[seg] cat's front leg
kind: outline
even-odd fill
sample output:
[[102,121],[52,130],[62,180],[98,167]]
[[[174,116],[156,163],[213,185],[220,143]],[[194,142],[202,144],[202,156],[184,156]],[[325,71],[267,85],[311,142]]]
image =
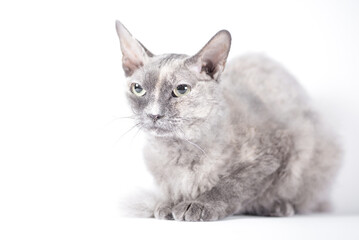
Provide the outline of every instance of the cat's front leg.
[[[175,220],[186,221],[212,221],[221,219],[228,216],[232,215],[245,207],[245,204],[254,200],[257,196],[271,185],[273,181],[272,174],[279,168],[279,162],[275,159],[266,157],[268,158],[261,158],[261,162],[245,166],[241,166],[230,175],[220,180],[217,185],[210,190],[205,192],[195,199],[188,201],[181,202],[172,208],[172,213]],[[263,163],[268,163],[264,166],[262,166]]]

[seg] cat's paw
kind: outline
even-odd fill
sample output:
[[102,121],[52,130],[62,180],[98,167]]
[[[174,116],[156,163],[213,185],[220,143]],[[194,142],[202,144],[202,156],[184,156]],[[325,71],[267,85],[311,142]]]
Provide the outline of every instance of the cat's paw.
[[195,201],[187,201],[180,203],[173,208],[172,210],[172,214],[175,220],[184,221],[214,221],[219,219],[219,215],[214,207],[210,206],[210,205]]
[[155,208],[154,212],[154,216],[156,219],[167,220],[172,220],[174,219],[172,213],[172,207],[168,204],[160,204]]
[[295,210],[292,204],[286,201],[279,201],[275,203],[272,210],[269,215],[271,216],[278,217],[287,217],[292,216],[295,214]]

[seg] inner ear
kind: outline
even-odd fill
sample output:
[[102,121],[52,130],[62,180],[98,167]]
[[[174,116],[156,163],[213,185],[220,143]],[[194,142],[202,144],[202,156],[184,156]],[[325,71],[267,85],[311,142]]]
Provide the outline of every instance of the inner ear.
[[187,64],[190,68],[199,73],[202,74],[204,73],[212,79],[218,79],[221,73],[223,72],[227,58],[229,53],[231,42],[231,37],[230,33],[226,30],[222,30],[217,33],[196,55],[187,60]]
[[210,76],[213,80],[214,76],[214,75],[218,70],[217,68],[216,70],[216,65],[212,62],[209,60],[205,60],[203,61],[202,59],[202,63],[203,63],[201,68],[201,72],[203,72]]
[[120,21],[116,21],[116,28],[120,42],[121,49],[123,57],[122,58],[122,65],[126,76],[131,76],[135,71],[143,66],[147,62],[149,58],[154,56],[149,50],[144,47],[142,43],[135,39],[131,34],[124,26]]

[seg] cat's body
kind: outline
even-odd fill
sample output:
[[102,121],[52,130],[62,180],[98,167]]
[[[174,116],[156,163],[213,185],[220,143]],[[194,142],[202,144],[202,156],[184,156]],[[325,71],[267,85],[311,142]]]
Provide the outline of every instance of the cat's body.
[[[128,95],[131,106],[142,128],[149,132],[147,145],[144,152],[146,163],[163,193],[152,210],[155,218],[193,221],[206,220],[216,220],[234,214],[244,213],[271,216],[288,216],[293,214],[324,210],[327,206],[329,189],[338,167],[340,151],[333,138],[322,125],[319,118],[310,105],[308,98],[295,79],[278,64],[262,55],[248,55],[235,59],[226,66],[226,70],[222,74],[230,45],[229,32],[221,31],[197,54],[192,57],[184,55],[163,55],[155,56],[130,36],[126,29],[119,22],[117,27],[124,56],[124,68],[129,80],[129,90]],[[190,91],[185,92],[183,86],[190,87]],[[179,95],[178,90],[184,93]]]

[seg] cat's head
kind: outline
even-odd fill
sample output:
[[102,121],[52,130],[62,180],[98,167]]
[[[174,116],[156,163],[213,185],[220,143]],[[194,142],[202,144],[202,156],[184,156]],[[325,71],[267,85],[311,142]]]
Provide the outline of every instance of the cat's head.
[[154,55],[132,36],[126,28],[117,20],[116,25],[117,32],[120,40],[121,50],[123,55],[122,60],[123,69],[127,78],[127,96],[135,117],[142,129],[157,136],[180,136],[185,137],[189,129],[195,128],[208,118],[209,114],[215,110],[218,105],[222,94],[218,83],[221,74],[224,69],[227,57],[230,49],[231,39],[230,33],[225,30],[219,31],[198,53],[193,56],[189,56],[181,54],[170,54]]

